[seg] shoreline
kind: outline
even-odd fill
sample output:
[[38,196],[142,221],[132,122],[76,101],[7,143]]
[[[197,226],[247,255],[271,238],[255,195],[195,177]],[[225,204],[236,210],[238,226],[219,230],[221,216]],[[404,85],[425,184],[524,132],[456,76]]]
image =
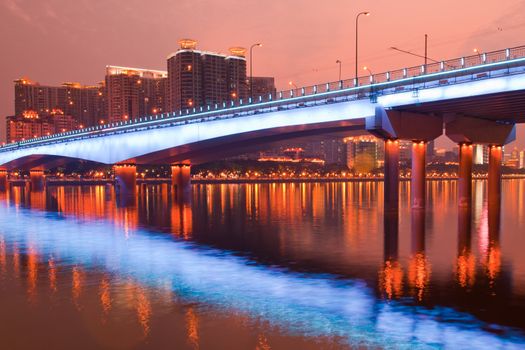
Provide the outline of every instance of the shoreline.
[[[358,182],[380,182],[384,180],[383,177],[339,178],[326,177],[324,178],[259,178],[255,179],[251,178],[225,179],[214,179],[192,178],[190,183],[195,184],[249,184],[286,183],[329,183]],[[113,185],[114,179],[87,179],[83,180],[55,179],[48,179],[45,186],[94,186]],[[167,184],[171,184],[171,178],[160,178],[156,179],[137,179],[137,185]],[[457,181],[458,177],[427,177],[426,181]],[[9,180],[10,186],[24,186],[31,181],[28,179]],[[524,175],[510,175],[501,177],[504,180],[525,179]],[[487,180],[487,176],[474,177],[473,180]],[[403,182],[411,181],[411,178],[400,178],[398,181]]]

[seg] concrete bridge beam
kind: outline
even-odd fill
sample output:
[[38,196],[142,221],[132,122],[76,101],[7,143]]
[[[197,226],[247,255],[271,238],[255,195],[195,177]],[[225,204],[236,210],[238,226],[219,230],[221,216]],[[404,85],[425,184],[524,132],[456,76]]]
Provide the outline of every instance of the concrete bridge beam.
[[30,178],[31,190],[34,191],[40,191],[44,190],[45,186],[45,177],[44,170],[42,169],[37,168],[35,169],[31,169],[30,172]]
[[171,166],[172,174],[172,186],[178,194],[181,194],[189,191],[191,187],[191,164],[174,164]]
[[116,192],[120,195],[134,195],[136,192],[136,164],[117,164],[113,166],[115,177],[115,186]]
[[515,140],[516,138],[516,125],[513,123],[503,123],[496,121],[476,118],[459,115],[451,115],[445,117],[445,134],[454,142],[460,144],[464,143],[492,145],[505,145]]

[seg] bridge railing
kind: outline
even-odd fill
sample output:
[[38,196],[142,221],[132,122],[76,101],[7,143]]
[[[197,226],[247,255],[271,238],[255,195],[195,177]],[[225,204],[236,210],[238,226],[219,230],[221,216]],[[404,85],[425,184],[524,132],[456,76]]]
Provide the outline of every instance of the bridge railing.
[[[336,97],[346,95],[346,100],[353,99],[368,98],[374,95],[404,91],[404,85],[413,85],[416,79],[437,80],[440,86],[444,80],[449,84],[447,71],[458,76],[466,76],[474,74],[469,70],[477,67],[485,71],[501,69],[501,66],[487,66],[491,64],[525,58],[525,46],[472,55],[424,65],[400,69],[377,74],[360,76],[356,79],[349,79],[280,91],[270,94],[256,96],[252,99],[238,100],[212,106],[207,106],[150,116],[146,116],[126,121],[89,127],[84,129],[67,132],[9,144],[0,148],[0,153],[23,147],[31,147],[45,143],[64,142],[85,137],[93,137],[94,133],[100,136],[104,134],[115,133],[115,129],[143,130],[142,125],[150,125],[153,121],[156,125],[160,123],[185,123],[203,120],[215,119],[223,115],[227,117],[244,112],[248,114],[292,104],[299,98],[310,97],[314,99],[328,98],[327,94]],[[441,73],[447,79],[443,79],[435,75]],[[458,82],[457,77],[452,83]]]

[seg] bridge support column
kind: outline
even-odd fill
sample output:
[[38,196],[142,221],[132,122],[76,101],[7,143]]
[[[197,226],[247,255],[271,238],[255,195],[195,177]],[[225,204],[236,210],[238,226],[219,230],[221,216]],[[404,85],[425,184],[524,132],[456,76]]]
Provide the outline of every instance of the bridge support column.
[[412,158],[411,181],[411,189],[412,209],[425,209],[426,199],[426,153],[427,143],[423,141],[413,142],[412,147]]
[[44,170],[40,169],[31,169],[30,172],[30,178],[31,190],[34,191],[41,191],[44,189],[45,185],[45,179]]
[[459,206],[463,208],[467,208],[471,206],[472,186],[472,175],[473,153],[473,147],[471,143],[459,143],[459,162],[458,185],[458,202]]
[[397,141],[387,141],[390,140],[419,140],[413,144],[412,183],[412,204],[414,208],[424,208],[425,204],[425,171],[426,161],[425,157],[426,149],[426,142],[434,139],[440,136],[443,132],[443,117],[430,114],[428,115],[403,111],[391,110],[386,110],[382,107],[377,107],[374,116],[366,118],[366,129],[372,134],[385,140],[387,140],[385,144],[385,210],[397,209],[398,201],[399,166],[399,146]]
[[501,179],[502,171],[501,173],[502,159],[502,147],[497,145],[490,145],[489,148],[489,160],[488,183],[488,200],[490,204],[490,202],[499,203],[501,194]]
[[114,166],[115,184],[116,192],[121,195],[134,195],[136,192],[136,164],[118,164]]
[[191,164],[174,164],[171,166],[172,174],[172,186],[176,191],[177,194],[187,193],[191,188]]
[[396,140],[387,139],[385,142],[384,174],[384,208],[385,212],[393,212],[398,210],[399,194],[399,142]]
[[0,169],[0,191],[6,191],[8,188],[8,173],[6,169]]

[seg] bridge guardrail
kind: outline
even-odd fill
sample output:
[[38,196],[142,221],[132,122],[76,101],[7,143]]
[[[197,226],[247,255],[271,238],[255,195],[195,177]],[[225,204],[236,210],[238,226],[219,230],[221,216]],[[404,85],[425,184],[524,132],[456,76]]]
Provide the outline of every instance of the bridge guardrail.
[[[478,67],[480,71],[494,71],[502,68],[502,66],[492,66],[488,64],[509,63],[513,60],[525,58],[525,46],[508,49],[485,53],[478,53],[469,56],[407,68],[371,75],[361,76],[356,79],[349,79],[276,92],[268,95],[255,96],[253,101],[232,101],[220,105],[208,106],[151,116],[146,116],[127,121],[89,127],[84,129],[67,132],[9,144],[0,147],[0,152],[46,144],[71,141],[86,138],[104,136],[124,132],[133,132],[149,128],[152,123],[157,127],[161,124],[174,125],[221,117],[222,118],[270,111],[296,104],[303,104],[325,95],[330,94],[325,100],[340,101],[342,95],[346,96],[345,101],[366,98],[375,98],[379,95],[407,91],[404,87],[409,86],[415,88],[415,84],[424,84],[416,88],[425,88],[438,85],[450,84],[459,82],[458,77],[473,75],[473,78],[478,78],[472,70]],[[483,77],[490,77],[489,73]],[[432,81],[431,85],[425,84]],[[422,81],[415,81],[416,78]]]

